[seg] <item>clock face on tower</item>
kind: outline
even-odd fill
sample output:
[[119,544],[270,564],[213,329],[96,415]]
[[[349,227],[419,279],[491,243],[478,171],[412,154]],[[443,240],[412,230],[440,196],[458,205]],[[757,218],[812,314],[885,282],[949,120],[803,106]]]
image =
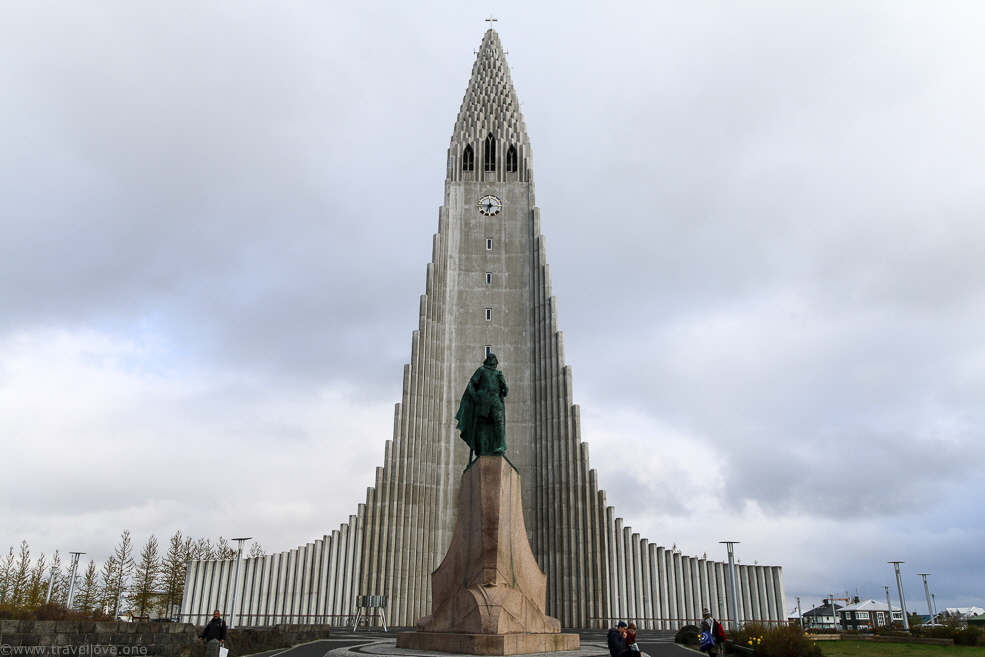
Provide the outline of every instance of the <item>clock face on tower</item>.
[[497,214],[502,210],[503,204],[501,200],[497,197],[492,195],[486,195],[479,199],[477,205],[478,211],[485,216],[493,216]]

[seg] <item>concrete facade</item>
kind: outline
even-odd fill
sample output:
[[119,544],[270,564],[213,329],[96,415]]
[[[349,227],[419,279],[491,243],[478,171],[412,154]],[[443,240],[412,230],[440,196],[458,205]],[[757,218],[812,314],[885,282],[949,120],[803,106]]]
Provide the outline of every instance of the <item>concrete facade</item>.
[[[431,613],[431,575],[446,552],[455,526],[460,478],[468,459],[468,449],[457,435],[454,418],[463,389],[488,348],[497,354],[511,391],[506,401],[508,457],[522,475],[523,510],[530,546],[547,577],[547,612],[565,627],[602,627],[621,617],[645,629],[672,629],[700,618],[703,606],[722,619],[734,616],[725,606],[727,566],[677,553],[643,539],[608,507],[580,434],[579,408],[573,403],[571,370],[566,364],[534,191],[531,148],[498,35],[490,29],[482,41],[449,147],[444,206],[440,208],[417,331],[412,336],[410,363],[404,369],[402,399],[396,408],[393,439],[387,442],[384,462],[356,515],[329,536],[295,550],[245,561],[240,579],[241,623],[321,622],[352,613],[357,595],[387,595],[387,618],[393,625],[406,626]],[[781,569],[767,566],[739,566],[741,619],[783,620],[785,604]],[[232,561],[189,563],[182,618],[195,623],[226,599]]]

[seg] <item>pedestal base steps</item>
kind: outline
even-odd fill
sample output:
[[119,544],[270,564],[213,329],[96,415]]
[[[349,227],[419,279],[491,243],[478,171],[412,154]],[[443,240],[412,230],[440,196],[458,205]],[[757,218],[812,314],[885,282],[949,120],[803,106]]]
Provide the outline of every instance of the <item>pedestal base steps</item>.
[[578,650],[580,646],[580,637],[576,634],[547,633],[543,634],[466,634],[442,632],[418,632],[402,632],[397,635],[397,647],[418,650],[431,650],[441,652],[476,655],[494,655],[498,656]]

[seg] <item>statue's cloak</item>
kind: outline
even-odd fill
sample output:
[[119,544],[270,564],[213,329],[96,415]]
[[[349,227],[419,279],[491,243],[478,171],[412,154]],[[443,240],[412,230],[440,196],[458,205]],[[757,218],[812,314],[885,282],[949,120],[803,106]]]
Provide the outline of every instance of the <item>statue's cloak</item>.
[[471,449],[475,450],[474,443],[475,435],[476,413],[477,403],[472,399],[471,390],[471,382],[468,389],[466,389],[462,396],[457,414],[456,413],[457,426],[460,436]]
[[483,365],[476,370],[462,396],[456,417],[457,428],[463,441],[478,455],[486,453],[488,446],[488,440],[483,440],[483,435],[493,429],[489,424],[489,418],[494,404],[499,410],[505,423],[505,407],[501,401],[508,391],[502,372],[494,368]]

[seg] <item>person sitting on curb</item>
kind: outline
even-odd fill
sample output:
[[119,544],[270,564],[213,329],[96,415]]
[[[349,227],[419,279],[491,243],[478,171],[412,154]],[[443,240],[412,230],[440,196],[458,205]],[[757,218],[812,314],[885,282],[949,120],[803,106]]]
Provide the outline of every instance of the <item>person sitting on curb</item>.
[[608,631],[607,638],[607,643],[610,654],[610,657],[620,657],[626,650],[626,645],[623,630],[628,626],[624,621],[619,621],[616,626]]
[[637,636],[637,626],[631,622],[628,625],[625,631],[624,638],[627,649],[631,651],[639,652],[636,636]]

